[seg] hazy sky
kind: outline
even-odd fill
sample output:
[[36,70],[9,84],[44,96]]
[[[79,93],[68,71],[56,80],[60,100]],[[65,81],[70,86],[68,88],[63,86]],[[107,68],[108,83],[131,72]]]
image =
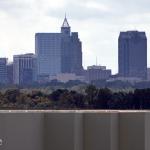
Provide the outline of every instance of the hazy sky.
[[150,0],[0,0],[0,57],[8,57],[11,61],[14,54],[22,54],[30,52],[34,52],[34,36],[36,32],[60,32],[60,27],[62,24],[64,17],[66,11],[67,17],[72,30],[73,31],[79,31],[79,36],[83,44],[83,64],[85,68],[89,65],[96,64],[96,56],[99,64],[104,65],[113,70],[113,73],[117,72],[118,68],[118,37],[120,31],[133,30],[146,31],[148,39],[148,65],[150,66],[149,48],[150,38]]

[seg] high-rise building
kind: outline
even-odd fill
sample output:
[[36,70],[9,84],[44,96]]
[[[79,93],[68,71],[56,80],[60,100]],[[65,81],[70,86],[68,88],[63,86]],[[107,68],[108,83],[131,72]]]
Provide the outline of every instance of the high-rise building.
[[0,83],[5,84],[7,83],[7,58],[0,58]]
[[7,66],[7,83],[9,84],[13,84],[13,63],[8,63]]
[[35,37],[35,46],[37,61],[37,71],[39,76],[47,76],[51,75],[52,76],[61,72],[61,34],[57,33],[37,33]]
[[79,38],[78,37],[78,33],[76,32],[71,32],[71,29],[67,20],[65,16],[65,18],[61,28],[62,39],[61,48],[62,58],[61,65],[61,69],[62,73],[74,73],[81,76],[83,68],[82,65],[82,44]]
[[25,54],[23,55],[14,55],[13,60],[14,64],[13,65],[13,73],[14,83],[17,84],[30,84],[35,80],[36,68],[36,59],[34,54]]
[[121,32],[119,37],[118,44],[118,54],[119,52],[118,58],[119,76],[126,77],[135,77],[143,79],[146,79],[147,77],[147,38],[145,32],[132,31],[129,31],[125,32]]
[[61,32],[59,33],[37,33],[35,36],[35,48],[37,60],[37,72],[39,77],[43,77],[54,76],[61,73],[73,73],[77,74],[77,75],[82,73],[82,45],[78,37],[78,33],[76,32],[71,32],[71,27],[70,27],[66,17],[65,18],[63,24],[61,28]]

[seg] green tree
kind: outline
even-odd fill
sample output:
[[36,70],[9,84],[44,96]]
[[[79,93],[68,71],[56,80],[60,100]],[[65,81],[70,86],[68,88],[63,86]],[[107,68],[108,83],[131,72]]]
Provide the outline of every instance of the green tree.
[[86,96],[85,97],[85,104],[89,109],[92,108],[93,108],[93,103],[94,99],[97,95],[98,90],[97,89],[94,85],[90,85],[86,87],[88,88],[85,89]]
[[4,96],[7,100],[7,101],[11,103],[15,103],[17,101],[17,97],[21,96],[20,95],[20,90],[18,89],[10,89],[6,91],[4,95]]

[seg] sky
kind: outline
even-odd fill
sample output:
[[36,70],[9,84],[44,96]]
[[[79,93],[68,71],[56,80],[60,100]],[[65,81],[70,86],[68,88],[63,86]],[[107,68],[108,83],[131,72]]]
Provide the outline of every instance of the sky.
[[136,30],[141,31],[145,31],[148,39],[148,65],[150,68],[150,53],[149,49],[150,37],[150,0],[0,0],[0,57],[5,57],[9,58],[9,62],[13,60],[13,55],[17,54],[34,53],[35,51],[35,33],[42,32],[60,32],[60,28],[63,22],[64,17],[66,12],[72,32],[79,32],[79,37],[82,42],[83,60],[83,64],[84,68],[90,65],[96,65],[96,58],[98,65],[105,65],[108,69],[112,69],[113,74],[118,73],[118,38],[120,31]]

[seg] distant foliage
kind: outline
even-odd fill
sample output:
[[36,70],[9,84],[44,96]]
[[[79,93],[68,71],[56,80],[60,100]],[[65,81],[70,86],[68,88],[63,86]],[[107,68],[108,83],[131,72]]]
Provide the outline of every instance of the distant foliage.
[[1,89],[0,96],[0,109],[44,109],[48,110],[53,109],[120,109],[124,110],[133,109],[139,110],[140,109],[150,109],[150,88],[144,89],[137,89],[130,91],[112,91],[111,89],[107,88],[97,88],[97,87],[93,85],[87,85],[83,92],[79,91],[77,91],[65,89],[57,89],[50,92],[44,92],[40,90],[30,89],[30,93],[25,90],[18,88],[6,89],[8,90],[2,91]]

